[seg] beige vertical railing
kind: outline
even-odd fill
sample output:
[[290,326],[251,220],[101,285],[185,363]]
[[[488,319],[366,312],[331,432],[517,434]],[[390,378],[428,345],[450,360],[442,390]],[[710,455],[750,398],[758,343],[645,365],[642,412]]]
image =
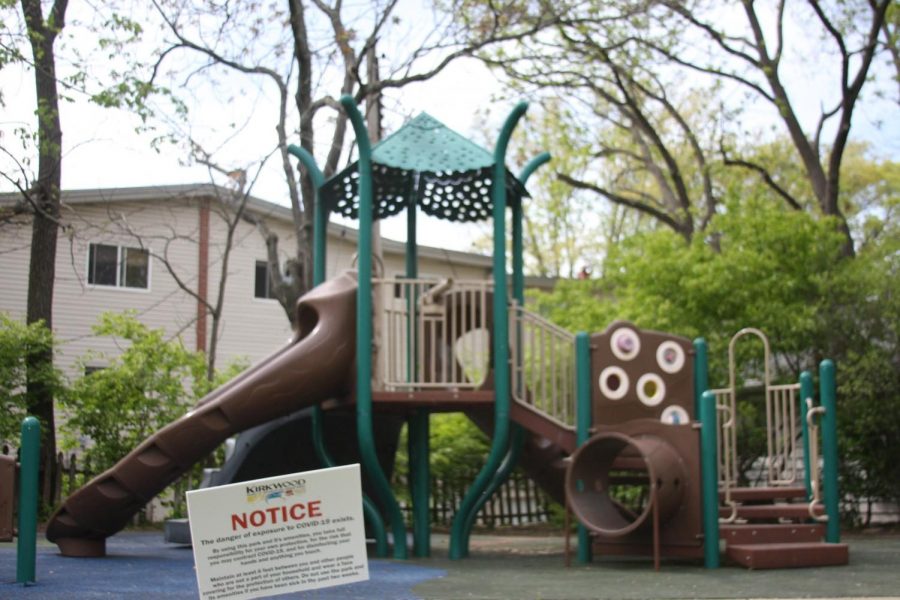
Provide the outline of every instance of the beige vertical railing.
[[796,443],[798,422],[796,412],[797,399],[800,388],[799,384],[771,385],[766,382],[767,446],[768,455],[766,461],[769,485],[778,486],[791,485],[797,481],[797,452]]
[[574,429],[576,416],[574,335],[533,313],[514,305],[510,312],[512,393],[515,400],[540,412],[563,427]]
[[719,433],[717,437],[718,447],[718,462],[719,486],[724,492],[723,503],[731,508],[732,512],[726,521],[731,522],[737,517],[737,503],[731,499],[731,489],[736,486],[738,479],[736,427],[736,408],[735,389],[729,388],[712,390],[716,400],[717,429]]
[[816,419],[825,413],[826,408],[822,406],[814,407],[812,398],[805,398],[806,413],[805,417],[807,421],[809,446],[809,476],[811,492],[811,496],[808,508],[809,516],[817,521],[824,522],[828,520],[827,515],[817,515],[817,506],[822,505],[821,492],[821,481],[819,451],[819,425]]
[[720,485],[725,491],[725,500],[734,510],[735,505],[730,499],[730,488],[736,486],[738,481],[737,416],[736,388],[737,382],[735,350],[736,343],[742,336],[755,335],[763,345],[767,453],[764,459],[767,484],[773,486],[783,486],[795,483],[798,477],[797,460],[798,447],[796,443],[799,423],[796,406],[798,401],[799,384],[775,385],[771,383],[771,354],[768,339],[762,331],[754,328],[744,328],[734,335],[729,343],[729,387],[713,391],[717,399],[719,435],[719,475]]
[[383,344],[381,369],[384,375],[384,390],[391,391],[444,388],[455,389],[474,389],[482,384],[489,371],[490,343],[491,282],[476,280],[439,280],[394,278],[374,280],[374,287],[383,299],[382,324]]

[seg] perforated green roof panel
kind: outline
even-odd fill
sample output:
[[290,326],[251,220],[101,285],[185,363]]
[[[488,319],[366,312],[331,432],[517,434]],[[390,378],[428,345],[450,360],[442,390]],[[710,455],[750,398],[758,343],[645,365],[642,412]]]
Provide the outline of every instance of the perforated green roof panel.
[[[493,160],[492,154],[450,129],[426,113],[422,113],[372,148],[375,219],[396,215],[409,205],[411,197],[426,214],[449,221],[468,222],[490,218],[492,205],[490,192]],[[358,163],[353,163],[324,183],[320,191],[327,208],[345,217],[358,218]],[[506,170],[507,201],[510,206],[519,203],[526,192],[520,182]]]

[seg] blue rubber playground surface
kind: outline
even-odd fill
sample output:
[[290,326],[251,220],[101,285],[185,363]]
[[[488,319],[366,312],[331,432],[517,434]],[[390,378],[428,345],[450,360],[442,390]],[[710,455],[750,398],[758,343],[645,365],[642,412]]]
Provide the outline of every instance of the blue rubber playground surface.
[[[67,558],[60,555],[55,545],[40,544],[37,551],[36,584],[29,586],[15,585],[16,567],[15,545],[5,543],[0,551],[0,599],[59,599],[74,600],[99,598],[172,599],[197,599],[198,593],[191,547],[164,544],[161,532],[124,532],[107,540],[107,558]],[[412,592],[413,586],[447,574],[441,569],[385,560],[369,560],[370,580],[336,587],[277,596],[281,598],[305,598],[326,600],[373,599],[415,599],[420,597]]]

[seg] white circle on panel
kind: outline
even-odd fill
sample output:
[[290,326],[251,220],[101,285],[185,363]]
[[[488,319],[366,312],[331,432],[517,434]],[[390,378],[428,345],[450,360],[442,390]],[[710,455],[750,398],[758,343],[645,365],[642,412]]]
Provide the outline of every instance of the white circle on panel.
[[627,361],[634,359],[638,354],[640,350],[640,339],[637,333],[631,328],[623,327],[613,332],[610,337],[610,347],[613,354],[620,360]]
[[638,381],[636,391],[639,399],[645,406],[656,406],[662,402],[665,396],[665,384],[660,376],[654,373],[648,373],[641,376]]
[[629,379],[623,368],[616,366],[609,366],[602,371],[599,378],[599,384],[602,394],[610,400],[620,400],[627,394],[629,387]]
[[670,405],[663,410],[660,419],[662,423],[675,425],[686,424],[690,423],[690,418],[686,410],[682,407],[678,405]]
[[679,372],[683,367],[685,363],[685,354],[683,349],[680,345],[673,341],[669,340],[661,343],[657,349],[656,356],[657,362],[660,368],[665,372],[671,374]]

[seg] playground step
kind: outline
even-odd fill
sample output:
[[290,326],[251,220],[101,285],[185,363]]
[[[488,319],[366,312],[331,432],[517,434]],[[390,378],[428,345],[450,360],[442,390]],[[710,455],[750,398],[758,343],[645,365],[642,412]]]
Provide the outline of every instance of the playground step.
[[[802,520],[809,519],[810,515],[807,503],[797,503],[791,504],[779,503],[777,504],[753,505],[737,505],[737,518],[753,520],[767,520],[790,519]],[[719,507],[719,516],[722,518],[727,518],[731,516],[731,507]],[[816,516],[824,514],[824,510],[821,505],[816,505],[814,513]]]
[[786,543],[821,542],[824,536],[825,528],[823,524],[721,524],[720,529],[721,539],[725,540],[727,545]]
[[[757,501],[762,501],[780,499],[806,498],[806,491],[804,487],[740,487],[730,489],[731,499],[738,502]],[[720,499],[724,500],[725,496],[725,491],[719,491]]]
[[752,569],[796,568],[801,567],[846,565],[849,561],[849,550],[847,544],[830,544],[818,542],[807,542],[805,543],[745,544],[729,545],[726,550],[727,556],[739,564]]

